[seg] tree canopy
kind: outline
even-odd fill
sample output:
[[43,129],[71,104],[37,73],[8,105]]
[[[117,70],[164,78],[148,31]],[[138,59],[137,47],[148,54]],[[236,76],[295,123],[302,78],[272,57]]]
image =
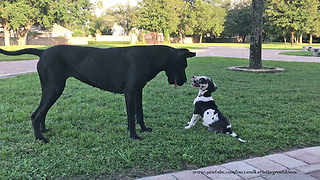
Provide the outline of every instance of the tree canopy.
[[237,35],[242,38],[243,42],[245,42],[245,38],[249,35],[251,31],[252,21],[252,0],[242,0],[235,4],[231,7],[228,7],[226,19],[225,23],[225,27],[224,36],[232,37],[233,36]]
[[[6,35],[9,35],[9,28],[16,32],[19,38],[19,44],[24,46],[28,30],[29,30],[32,25],[41,25],[42,28],[51,28],[55,22],[66,26],[70,28],[75,27],[84,26],[90,17],[91,15],[91,5],[89,0],[80,0],[76,1],[70,0],[61,0],[57,1],[53,0],[11,0],[7,1],[1,0],[0,3],[0,23],[4,26],[5,38],[10,38]],[[6,45],[10,41],[6,40]]]
[[[69,29],[85,32],[87,36],[89,30],[92,35],[98,30],[103,34],[111,34],[112,26],[116,23],[124,28],[126,35],[134,28],[149,32],[164,33],[166,39],[173,36],[183,39],[183,36],[191,36],[198,37],[201,41],[203,37],[220,37],[218,36],[231,37],[237,35],[244,39],[250,34],[251,28],[251,22],[252,0],[239,0],[235,1],[227,0],[140,0],[137,6],[119,4],[107,9],[101,17],[98,17],[93,14],[93,9],[98,8],[102,9],[103,5],[101,0],[96,0],[95,4],[91,4],[89,0],[0,0],[0,23],[3,27],[6,45],[10,44],[9,37],[9,31],[13,30],[20,39],[20,44],[24,43],[28,31],[31,25],[39,25],[43,28],[51,28],[54,23],[64,26]],[[263,32],[266,37],[282,37],[285,39],[289,33],[291,37],[291,44],[297,36],[311,37],[309,42],[312,43],[312,36],[320,36],[320,0],[265,0],[264,13],[264,27]]]
[[294,38],[295,34],[309,33],[310,35],[318,34],[319,28],[318,29],[319,20],[319,16],[320,16],[318,8],[319,8],[319,0],[270,0],[266,10],[267,16],[274,26],[276,26],[284,31],[291,33],[291,46],[294,42]]

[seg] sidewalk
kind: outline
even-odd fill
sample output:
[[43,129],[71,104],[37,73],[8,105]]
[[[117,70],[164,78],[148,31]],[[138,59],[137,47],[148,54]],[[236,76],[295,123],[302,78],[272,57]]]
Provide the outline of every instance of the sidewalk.
[[[201,49],[193,51],[197,53],[196,57],[200,57],[207,56],[226,57],[241,58],[249,59],[250,53],[249,49],[248,48],[240,47],[229,47],[217,46],[213,46],[207,49]],[[282,55],[278,53],[289,51],[296,51],[294,50],[275,50],[263,49],[262,52],[262,60],[266,60],[285,61],[306,62],[316,62],[320,63],[320,57],[304,56],[296,56]]]
[[315,180],[320,179],[320,146],[307,148],[283,153],[269,155],[240,161],[230,162],[225,164],[207,167],[199,169],[155,176],[138,179],[139,180],[242,180],[246,179],[255,180]]
[[[221,180],[241,180],[245,179],[256,180],[313,180],[320,179],[320,146],[315,146],[317,147],[306,148],[298,150],[249,159],[227,163],[220,165],[212,166],[194,170],[185,171],[174,173],[142,178],[138,180]],[[36,72],[36,65],[39,60],[31,60],[27,61],[0,62],[0,79],[13,76],[19,74]],[[206,56],[234,57],[241,58],[249,58],[249,51],[247,48],[227,47],[216,47],[218,46],[207,49],[197,50],[197,57]],[[313,57],[293,56],[279,55],[278,53],[284,50],[263,50],[262,55],[263,60],[291,61],[308,62],[316,62],[320,63],[320,57]]]
[[11,77],[19,74],[23,74],[27,73],[36,72],[36,65],[38,61],[39,60],[27,60],[25,61],[10,61],[0,62],[0,79],[2,78]]

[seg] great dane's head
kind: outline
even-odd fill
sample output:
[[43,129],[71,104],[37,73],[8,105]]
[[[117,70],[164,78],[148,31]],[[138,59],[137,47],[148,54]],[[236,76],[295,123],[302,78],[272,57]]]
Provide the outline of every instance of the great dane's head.
[[217,88],[216,84],[209,78],[205,76],[193,76],[191,80],[192,80],[192,84],[191,84],[192,86],[200,89],[200,91],[207,91],[211,93],[215,91]]
[[166,75],[168,78],[169,85],[170,84],[175,84],[175,89],[176,87],[176,85],[182,86],[187,80],[185,72],[185,70],[187,66],[187,58],[196,56],[196,53],[191,52],[187,49],[175,49],[178,51],[176,55],[172,61],[174,61],[166,71],[165,69]]

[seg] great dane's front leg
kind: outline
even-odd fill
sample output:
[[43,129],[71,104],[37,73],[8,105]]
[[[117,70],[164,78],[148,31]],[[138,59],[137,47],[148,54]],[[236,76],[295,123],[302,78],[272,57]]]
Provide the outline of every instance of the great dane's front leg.
[[189,123],[188,121],[188,126],[185,126],[185,129],[189,129],[194,126],[195,126],[196,123],[200,116],[199,114],[193,114],[192,118],[191,119]]
[[135,110],[137,121],[137,122],[140,126],[141,127],[141,131],[143,132],[148,131],[146,132],[151,132],[152,130],[151,128],[147,128],[145,125],[143,115],[142,98],[142,89],[139,91],[138,92],[136,98],[136,102],[135,107],[136,105],[136,112]]
[[136,95],[137,91],[126,91],[125,94],[126,107],[128,122],[128,128],[130,131],[130,138],[134,139],[143,140],[137,135],[136,131],[135,124],[135,113]]

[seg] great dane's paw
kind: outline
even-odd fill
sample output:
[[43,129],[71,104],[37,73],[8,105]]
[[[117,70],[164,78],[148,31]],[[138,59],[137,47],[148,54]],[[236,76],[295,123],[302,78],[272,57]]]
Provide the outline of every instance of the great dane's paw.
[[46,133],[52,131],[50,129],[46,129],[42,130],[41,128],[41,132],[44,133]]
[[49,143],[49,142],[46,138],[42,137],[38,137],[40,138],[34,138],[37,140],[41,140],[45,143]]
[[145,129],[141,129],[141,132],[152,132],[152,128],[143,128]]
[[142,140],[142,138],[141,138],[137,135],[133,136],[130,136],[131,139],[138,140]]

